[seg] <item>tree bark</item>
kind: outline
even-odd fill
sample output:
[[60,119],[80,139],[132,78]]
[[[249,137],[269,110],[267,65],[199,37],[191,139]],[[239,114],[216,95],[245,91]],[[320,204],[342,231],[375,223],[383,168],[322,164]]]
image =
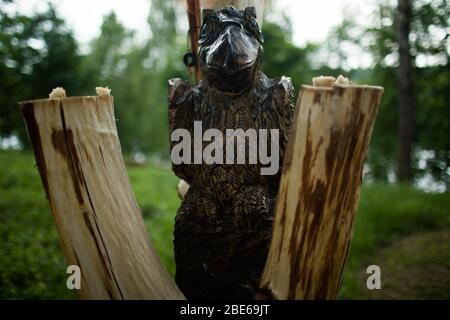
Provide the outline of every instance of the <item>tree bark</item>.
[[33,148],[42,183],[53,214],[67,264],[80,266],[81,272],[81,290],[76,290],[81,299],[183,299],[182,294],[164,268],[150,241],[138,206],[131,187],[123,160],[115,122],[113,107],[113,98],[108,96],[36,100],[21,103],[21,108]]
[[199,62],[198,55],[198,42],[201,28],[202,18],[201,10],[199,0],[186,0],[188,17],[189,27],[189,34],[191,49],[196,58],[196,63],[193,69],[195,77],[196,83],[199,83],[202,78],[202,74],[201,69]]
[[398,4],[396,16],[396,36],[399,49],[399,65],[397,69],[397,81],[399,105],[398,140],[397,177],[399,182],[409,183],[412,177],[412,157],[415,127],[415,97],[413,89],[412,60],[410,50],[409,40],[411,19],[411,0],[398,0]]
[[341,284],[342,273],[349,249],[361,185],[363,165],[383,90],[381,87],[359,86],[336,86],[330,87],[303,86],[298,100],[292,129],[284,160],[281,182],[277,197],[274,226],[269,254],[262,277],[259,298],[280,299],[335,299]]

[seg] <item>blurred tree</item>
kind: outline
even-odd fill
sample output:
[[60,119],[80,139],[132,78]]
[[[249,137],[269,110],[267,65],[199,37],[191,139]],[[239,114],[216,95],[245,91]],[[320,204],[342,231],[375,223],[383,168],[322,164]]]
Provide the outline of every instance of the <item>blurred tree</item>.
[[[410,91],[407,99],[415,99],[417,107],[415,111],[415,130],[412,136],[410,157],[412,182],[416,183],[423,177],[434,179],[449,186],[450,178],[449,168],[450,164],[450,106],[449,60],[448,31],[450,19],[448,0],[417,0],[412,2],[410,28],[408,40],[412,71],[415,82],[414,90]],[[348,65],[343,48],[339,43],[351,42],[364,51],[371,54],[374,64],[370,70],[350,71],[356,81],[385,86],[385,91],[374,131],[368,159],[371,177],[377,180],[393,180],[400,146],[399,136],[400,113],[396,111],[401,99],[396,81],[396,73],[400,60],[399,56],[400,50],[396,36],[396,7],[391,0],[378,0],[373,23],[367,28],[346,19],[331,32],[325,47],[329,47],[331,42],[333,50],[342,51],[340,65]]]
[[[447,0],[417,0],[412,2],[409,41],[412,70],[412,76],[415,80],[415,87],[409,96],[417,100],[417,108],[415,112],[415,131],[412,137],[412,144],[411,159],[413,182],[417,182],[420,178],[428,176],[449,186],[450,180],[450,142],[448,138],[450,131],[449,76],[449,60],[448,31],[450,20],[450,8]],[[370,48],[376,61],[374,79],[388,80],[389,86],[381,82],[388,90],[392,90],[393,69],[400,66],[400,48],[396,40],[395,29],[395,17],[396,9],[391,2],[380,0],[377,18],[374,27],[368,30],[368,34],[374,38],[373,44]],[[387,92],[382,104],[391,110],[400,103],[399,99],[403,99],[398,91],[391,94]],[[395,131],[391,130],[391,141],[396,135]],[[396,149],[399,150],[400,141],[396,141]],[[389,118],[400,124],[401,120]],[[395,153],[391,153],[389,157],[394,159]],[[396,134],[400,135],[400,126]],[[391,116],[398,116],[391,111]],[[428,153],[425,158],[423,152]]]
[[149,54],[147,63],[156,68],[163,69],[167,67],[173,60],[173,50],[176,44],[177,34],[177,26],[175,6],[177,4],[173,1],[159,0],[152,0],[147,22],[151,33],[151,38],[146,42],[145,48]]
[[412,163],[412,151],[415,127],[415,109],[416,99],[413,92],[412,59],[410,52],[410,48],[409,41],[411,25],[412,11],[410,0],[398,0],[395,25],[396,40],[398,47],[398,55],[399,63],[397,69],[397,84],[399,108],[398,140],[397,178],[399,182],[404,182],[409,183],[411,179],[412,171],[411,167]]
[[21,141],[27,143],[23,122],[17,106],[17,101],[47,96],[53,87],[64,86],[70,93],[78,90],[77,74],[80,62],[77,45],[72,32],[66,26],[63,20],[58,17],[53,7],[49,5],[47,12],[37,13],[31,16],[26,16],[16,12],[12,12],[13,1],[0,0],[0,27],[2,31],[0,35],[0,85],[1,89],[0,94],[0,136],[18,135]]
[[133,33],[125,28],[118,20],[114,12],[104,16],[100,36],[92,41],[90,53],[85,57],[84,68],[85,79],[91,88],[97,85],[110,86],[115,99],[117,123],[123,149],[130,153],[143,152],[168,159],[167,97],[167,79],[184,74],[182,44],[176,30],[177,21],[175,3],[158,0],[152,0],[148,21],[151,37],[142,41],[137,41]]
[[[182,63],[182,56],[188,50],[187,30],[180,30],[179,19],[187,19],[184,7],[172,1],[152,0],[148,21],[150,36],[145,39],[137,39],[132,31],[126,29],[113,13],[105,15],[99,36],[93,40],[87,54],[80,55],[72,33],[50,5],[47,11],[26,16],[13,11],[15,4],[9,0],[0,0],[0,87],[0,137],[18,133],[24,142],[24,126],[16,105],[17,100],[47,96],[52,87],[63,85],[70,95],[94,93],[95,85],[110,86],[115,97],[119,131],[124,151],[149,153],[168,158],[167,103],[167,80],[173,77],[186,78],[186,69]],[[372,27],[368,28],[358,25],[353,13],[345,13],[343,22],[332,30],[328,39],[321,49],[315,43],[299,47],[292,43],[292,26],[289,19],[279,13],[280,21],[265,19],[263,30],[265,38],[264,70],[269,77],[291,76],[297,93],[301,84],[309,84],[313,75],[345,73],[357,82],[384,85],[385,92],[373,136],[368,160],[371,176],[375,179],[385,180],[394,176],[398,145],[398,131],[399,113],[394,111],[399,104],[399,97],[395,82],[399,48],[397,44],[394,27],[396,7],[391,0],[379,0]],[[412,3],[409,42],[415,88],[413,92],[417,102],[415,134],[413,138],[412,165],[413,182],[422,177],[428,176],[450,185],[450,143],[450,94],[448,38],[449,10],[448,0],[417,0]],[[352,44],[371,54],[374,62],[373,68],[351,70],[349,49]]]
[[147,150],[154,150],[157,155],[168,158],[169,154],[169,150],[167,96],[167,81],[171,78],[178,77],[187,79],[187,71],[182,61],[184,53],[188,51],[188,43],[187,30],[178,30],[179,23],[178,19],[186,19],[186,12],[183,5],[179,5],[176,1],[152,0],[150,9],[147,21],[151,34],[150,38],[146,42],[143,49],[145,56],[145,65],[147,70],[151,70],[149,77],[145,84],[147,95],[146,103],[141,107],[147,111],[148,118],[140,118],[140,124],[145,130],[145,138],[144,142]]
[[98,85],[98,82],[102,83],[111,81],[114,77],[119,76],[123,71],[126,66],[126,56],[127,50],[131,43],[134,33],[128,30],[119,22],[115,13],[112,12],[104,16],[100,31],[100,36],[91,42],[89,55],[85,60],[83,65],[86,79],[93,86]]
[[133,44],[134,33],[127,29],[119,22],[115,13],[112,12],[104,16],[99,36],[92,41],[90,45],[90,51],[84,58],[82,67],[83,81],[85,88],[85,94],[93,93],[96,86],[109,86],[115,98],[116,116],[118,120],[118,127],[123,147],[127,152],[132,143],[136,120],[139,115],[135,108],[135,100],[132,95],[131,85],[133,79],[125,76],[127,68],[129,68],[128,56],[130,48]]
[[318,46],[310,43],[302,48],[295,46],[292,42],[292,34],[291,25],[288,20],[284,20],[288,22],[284,25],[280,25],[270,21],[265,21],[263,26],[264,44],[264,50],[263,69],[266,75],[270,77],[276,77],[287,76],[291,77],[294,85],[295,93],[297,94],[302,84],[310,84],[314,73],[311,67],[311,60],[313,60],[313,54],[317,52]]

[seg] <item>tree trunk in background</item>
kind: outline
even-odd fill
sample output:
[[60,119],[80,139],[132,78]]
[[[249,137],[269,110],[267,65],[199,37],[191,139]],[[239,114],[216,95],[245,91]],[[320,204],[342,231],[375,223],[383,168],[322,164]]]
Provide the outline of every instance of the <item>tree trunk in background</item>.
[[398,4],[396,16],[396,36],[399,49],[399,65],[397,71],[397,81],[399,104],[398,143],[397,174],[397,178],[399,182],[409,183],[412,177],[411,162],[412,164],[412,149],[415,127],[415,98],[413,89],[412,68],[412,59],[410,53],[409,39],[411,18],[411,0],[398,0]]

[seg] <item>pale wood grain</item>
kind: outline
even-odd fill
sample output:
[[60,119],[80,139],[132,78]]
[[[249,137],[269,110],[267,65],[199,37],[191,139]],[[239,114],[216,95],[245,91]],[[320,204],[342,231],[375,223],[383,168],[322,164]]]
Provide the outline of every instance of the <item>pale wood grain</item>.
[[80,266],[82,275],[81,289],[77,293],[81,299],[184,299],[183,295],[163,266],[151,243],[139,208],[132,190],[123,159],[114,116],[113,97],[109,96],[38,100],[20,103],[32,144],[41,178],[56,224],[67,264]]
[[281,182],[276,205],[276,213],[270,251],[261,282],[261,297],[279,299],[335,299],[341,284],[342,273],[349,250],[360,191],[363,166],[380,101],[383,91],[382,87],[358,86],[338,86],[324,87],[303,86],[297,102],[293,126],[284,162]]

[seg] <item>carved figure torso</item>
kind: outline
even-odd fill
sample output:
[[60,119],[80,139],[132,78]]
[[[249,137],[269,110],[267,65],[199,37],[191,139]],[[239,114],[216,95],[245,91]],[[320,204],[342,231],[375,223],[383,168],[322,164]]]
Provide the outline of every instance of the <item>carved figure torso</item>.
[[[274,175],[260,175],[261,164],[227,164],[222,164],[186,164],[172,165],[175,174],[189,183],[190,187],[177,213],[174,239],[177,283],[188,298],[253,298],[266,257],[270,238],[274,203],[278,189],[281,169]],[[252,11],[239,11],[233,8],[226,8],[218,12],[210,12],[214,21],[222,22],[222,37],[216,29],[216,43],[210,44],[219,55],[230,54],[227,61],[237,55],[238,62],[218,69],[208,70],[208,62],[218,58],[204,55],[203,66],[206,79],[195,87],[179,79],[169,80],[169,113],[170,133],[179,128],[187,129],[194,137],[194,121],[201,121],[203,132],[211,128],[218,129],[225,137],[227,129],[279,129],[279,157],[281,166],[292,119],[293,109],[293,88],[289,78],[269,79],[260,70],[262,46],[254,40],[250,45],[257,45],[251,50],[245,47],[227,51],[221,48],[224,33],[230,35],[225,45],[238,42],[251,43],[245,37],[256,37],[249,33],[234,35],[229,29],[234,27],[235,21],[229,26],[229,19],[244,20],[243,25],[256,24]],[[239,64],[245,54],[238,51],[259,53],[251,59],[243,59],[244,67]],[[233,76],[240,80],[233,87]],[[208,18],[204,18],[203,26],[208,26]],[[203,148],[210,143],[204,141]],[[224,72],[223,77],[219,76],[219,72]],[[234,32],[242,33],[242,28]],[[229,80],[226,73],[231,73]]]
[[[288,78],[270,80],[262,73],[259,85],[240,95],[228,95],[203,86],[192,87],[178,78],[170,81],[171,90],[169,98],[171,102],[171,124],[177,125],[171,128],[171,132],[177,128],[184,128],[189,130],[192,136],[194,135],[193,128],[194,121],[201,121],[203,131],[212,128],[220,130],[225,137],[227,129],[241,129],[245,131],[249,129],[280,129],[280,156],[281,160],[286,146],[291,114],[291,100],[292,86]],[[198,184],[204,191],[212,194],[217,201],[225,202],[234,197],[236,192],[240,192],[242,188],[251,185],[262,185],[271,186],[270,181],[277,180],[280,175],[270,176],[261,175],[260,171],[261,163],[240,165],[236,164],[184,165],[174,166],[175,173],[190,183]],[[275,194],[278,190],[267,190]],[[204,147],[210,142],[205,142]],[[225,143],[223,153],[225,154]]]

